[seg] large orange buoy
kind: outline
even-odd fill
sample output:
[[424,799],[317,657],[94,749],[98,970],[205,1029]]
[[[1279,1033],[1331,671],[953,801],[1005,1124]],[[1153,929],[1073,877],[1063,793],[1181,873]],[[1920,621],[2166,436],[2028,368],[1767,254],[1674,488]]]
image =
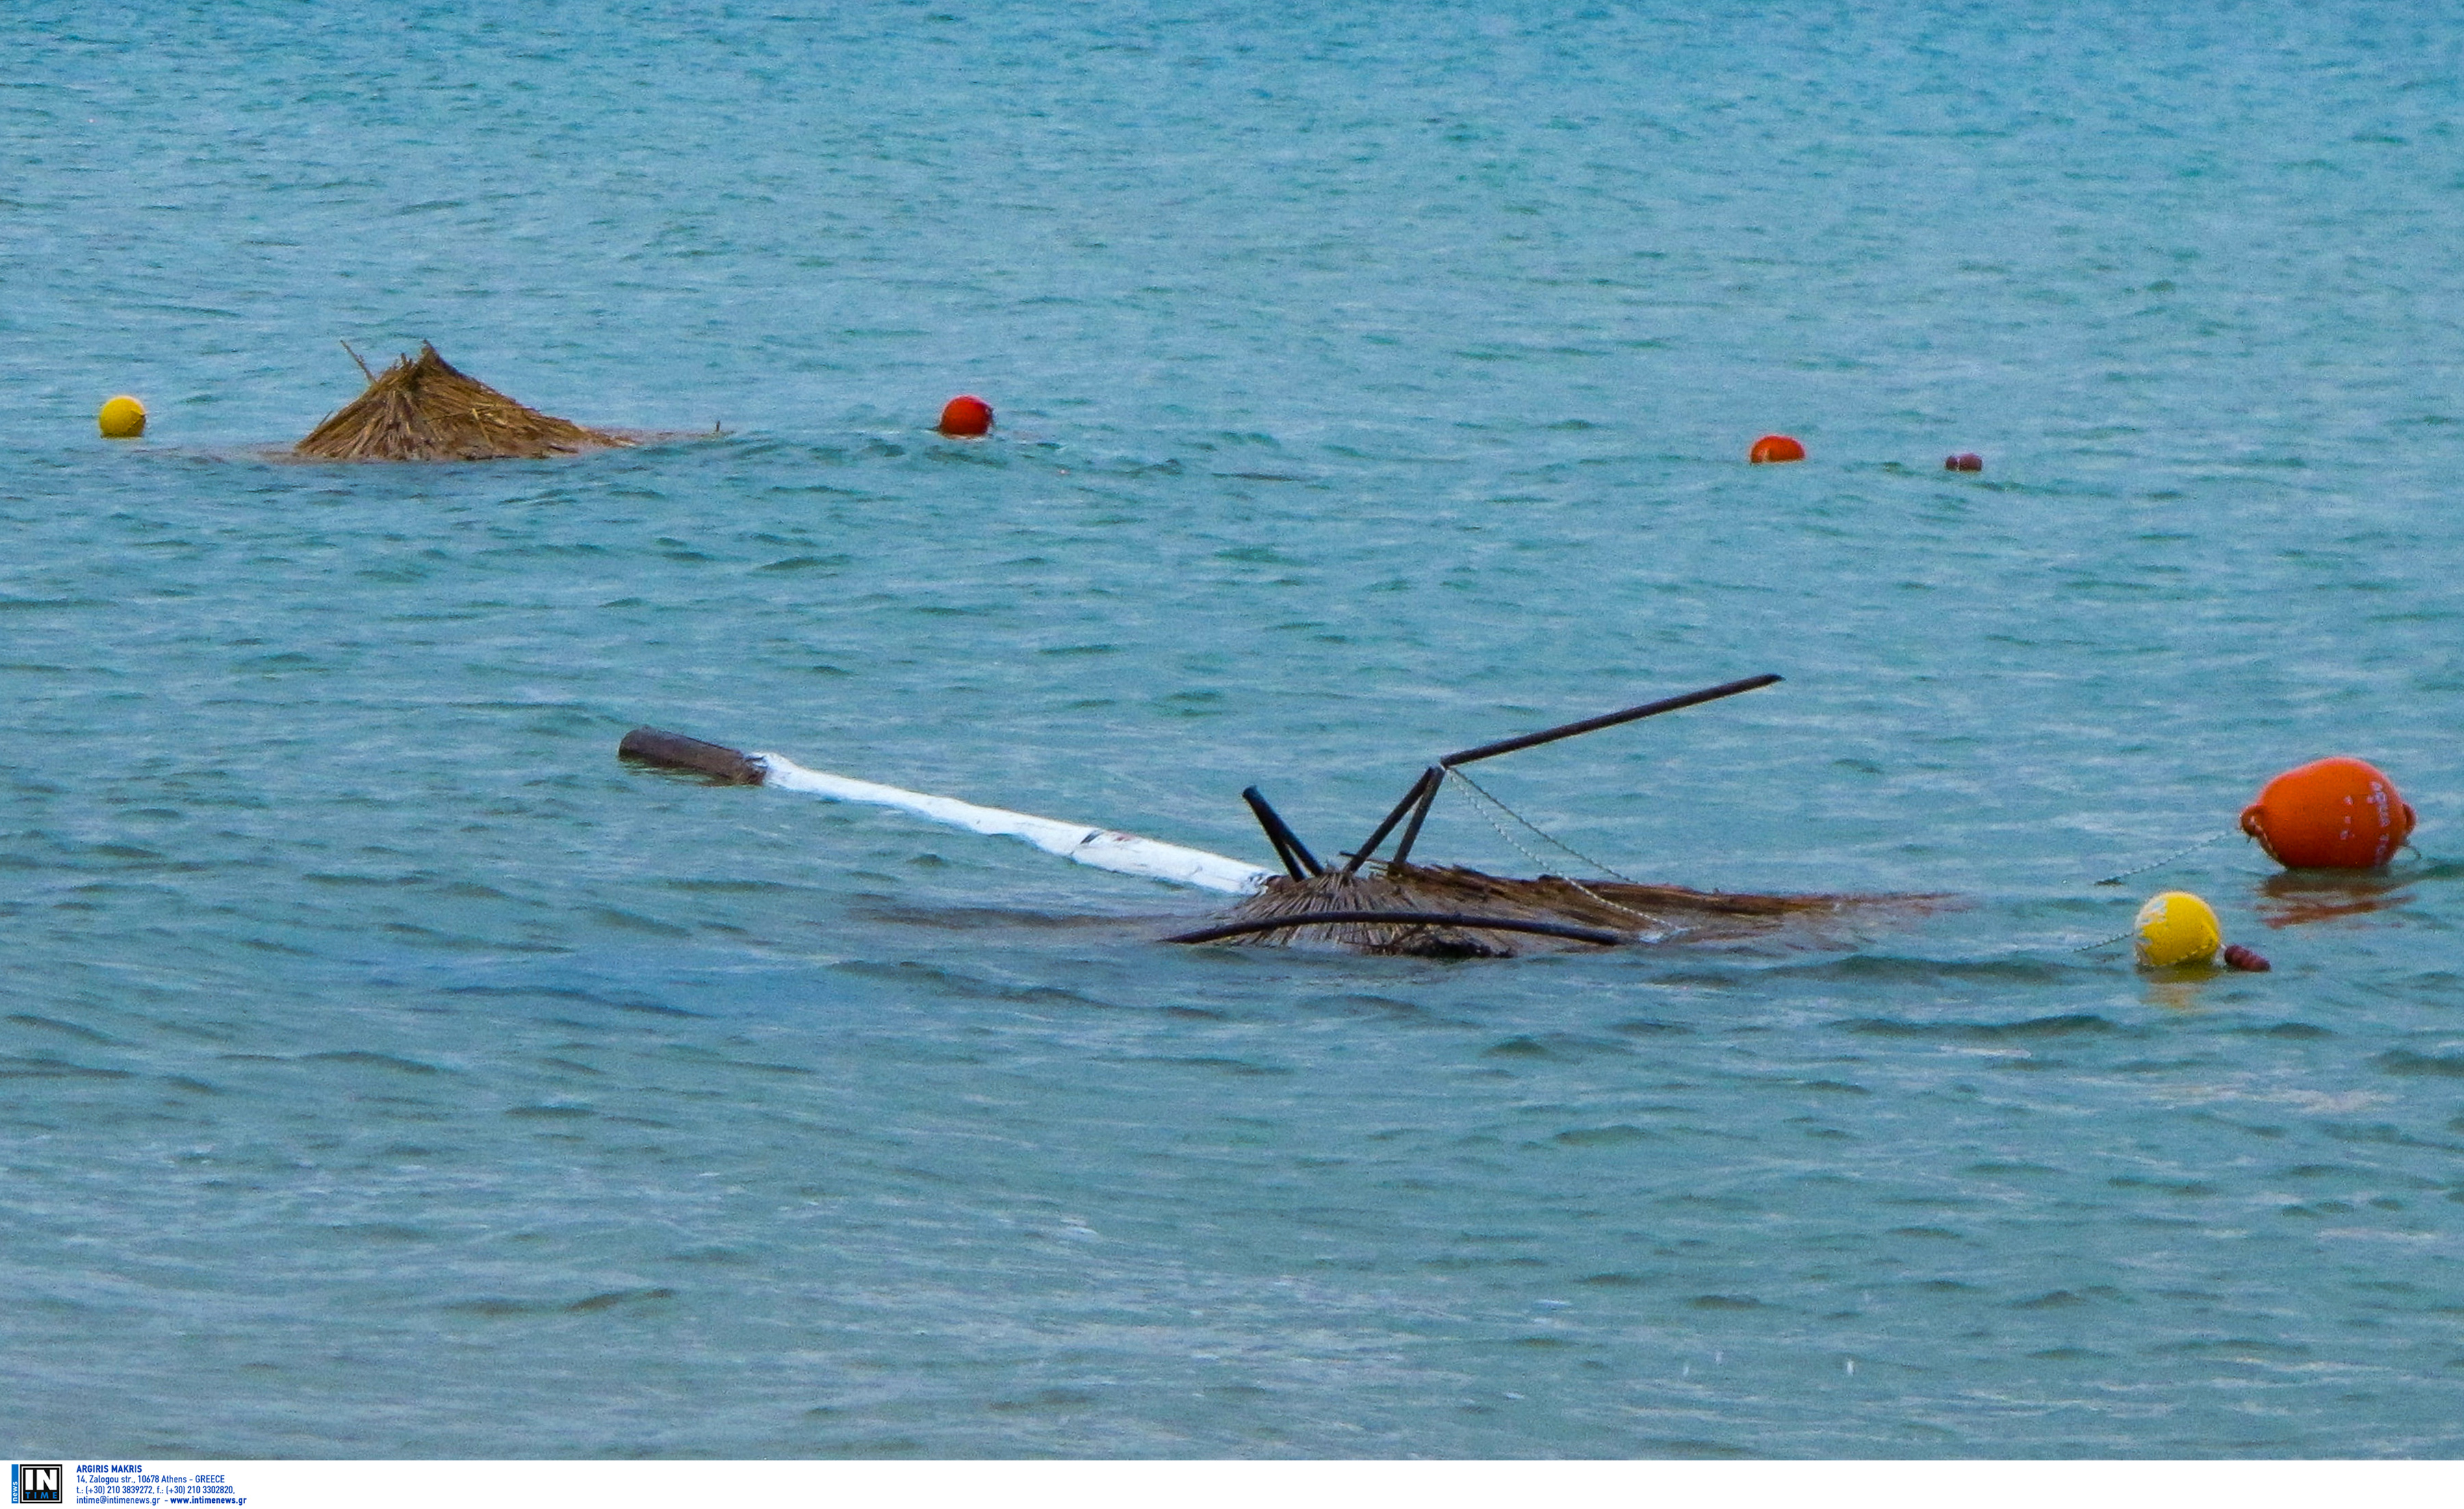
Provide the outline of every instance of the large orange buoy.
[[974,437],[985,435],[993,426],[993,411],[985,402],[974,395],[960,395],[950,400],[943,409],[937,428],[941,433],[954,436]]
[[1756,464],[1803,461],[1806,456],[1805,448],[1796,440],[1787,435],[1770,434],[1756,440],[1749,450],[1749,461]]
[[2386,776],[2365,762],[2350,756],[2332,756],[2285,772],[2267,783],[2255,802],[2242,812],[2239,825],[2275,860],[2290,868],[2366,869],[2385,865],[2412,832],[2417,818]]

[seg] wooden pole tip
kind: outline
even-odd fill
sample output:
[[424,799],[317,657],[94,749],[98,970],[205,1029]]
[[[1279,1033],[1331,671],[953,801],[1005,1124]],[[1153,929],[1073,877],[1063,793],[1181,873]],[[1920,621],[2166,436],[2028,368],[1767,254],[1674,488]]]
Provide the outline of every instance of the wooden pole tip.
[[703,776],[715,783],[755,785],[763,783],[766,773],[761,763],[738,750],[648,726],[631,729],[619,743],[618,755],[625,760]]

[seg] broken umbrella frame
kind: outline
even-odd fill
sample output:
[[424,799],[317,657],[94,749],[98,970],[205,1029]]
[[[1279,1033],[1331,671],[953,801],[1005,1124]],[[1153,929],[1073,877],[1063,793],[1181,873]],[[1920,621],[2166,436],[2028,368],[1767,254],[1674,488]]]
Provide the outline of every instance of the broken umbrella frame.
[[[1340,873],[1349,878],[1370,862],[1398,823],[1404,824],[1392,858],[1384,863],[1389,868],[1404,864],[1448,773],[1459,766],[1752,690],[1782,681],[1780,674],[1765,673],[1450,754],[1426,768],[1357,851],[1349,852]],[[1542,934],[1610,947],[1629,940],[1611,930],[1525,919],[1422,911],[1367,911],[1346,909],[1281,914],[1231,923],[1171,936],[1165,942],[1196,944],[1303,927],[1381,923],[1413,926],[1446,927]],[[1302,883],[1329,872],[1254,785],[1242,793],[1291,880]]]

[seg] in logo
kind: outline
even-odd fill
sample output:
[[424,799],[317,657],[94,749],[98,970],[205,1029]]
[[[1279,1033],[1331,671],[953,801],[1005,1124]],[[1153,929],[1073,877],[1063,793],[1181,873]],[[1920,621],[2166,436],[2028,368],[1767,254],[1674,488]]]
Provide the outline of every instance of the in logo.
[[63,1464],[12,1464],[11,1502],[63,1504]]

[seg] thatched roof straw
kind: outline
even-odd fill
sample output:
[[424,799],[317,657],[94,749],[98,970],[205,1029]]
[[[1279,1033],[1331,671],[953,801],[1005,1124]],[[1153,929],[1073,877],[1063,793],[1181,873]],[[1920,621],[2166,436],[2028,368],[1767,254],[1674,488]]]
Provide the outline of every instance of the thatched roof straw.
[[1372,953],[1499,957],[1567,946],[1522,933],[1435,926],[1306,922],[1309,913],[1371,911],[1441,913],[1563,923],[1623,934],[1638,942],[1701,942],[1743,939],[1785,926],[1849,920],[1859,912],[1881,908],[1919,914],[1940,908],[1948,898],[1926,895],[1858,895],[1717,893],[1659,885],[1599,881],[1577,883],[1554,876],[1525,879],[1493,876],[1463,867],[1387,864],[1349,877],[1336,869],[1303,880],[1273,876],[1230,914],[1239,921],[1291,917],[1294,927],[1246,936],[1243,943],[1280,945],[1307,936]]
[[363,394],[326,419],[293,448],[298,455],[333,460],[442,461],[543,457],[632,444],[626,436],[588,428],[530,408],[452,367],[426,341],[416,359],[406,356],[371,379]]

